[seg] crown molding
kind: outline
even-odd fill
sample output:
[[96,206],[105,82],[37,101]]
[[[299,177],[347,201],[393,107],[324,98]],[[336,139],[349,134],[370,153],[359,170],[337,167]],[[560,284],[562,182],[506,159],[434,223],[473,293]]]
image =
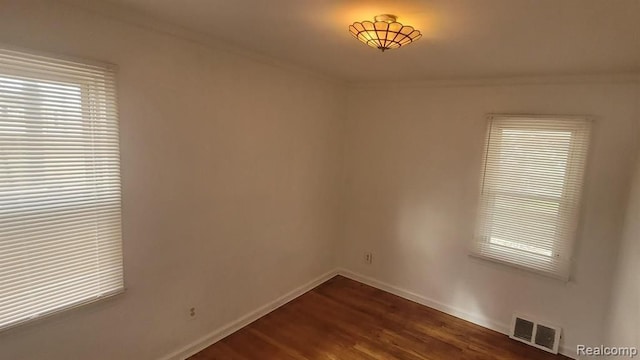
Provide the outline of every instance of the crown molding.
[[60,0],[61,2],[83,11],[89,12],[149,31],[191,42],[217,51],[221,51],[231,55],[251,60],[257,63],[300,75],[340,85],[346,85],[345,81],[333,76],[289,62],[283,61],[259,52],[240,47],[232,43],[195,30],[151,16],[137,9],[127,7],[108,1]]
[[402,88],[498,86],[568,84],[621,83],[640,84],[640,70],[625,72],[609,72],[574,74],[503,76],[472,77],[468,78],[430,79],[391,81],[351,81],[289,62],[283,61],[268,55],[241,47],[235,44],[214,37],[208,34],[196,31],[149,15],[137,9],[127,7],[108,1],[64,0],[59,0],[68,5],[150,31],[192,42],[213,49],[296,74],[352,88],[364,88],[389,87]]
[[505,86],[537,85],[590,84],[640,84],[640,72],[624,72],[620,73],[603,73],[556,75],[524,76],[500,77],[470,78],[428,80],[402,81],[368,81],[350,82],[348,85],[352,88],[370,88],[383,87],[387,88],[392,87],[398,88],[453,87],[464,87]]

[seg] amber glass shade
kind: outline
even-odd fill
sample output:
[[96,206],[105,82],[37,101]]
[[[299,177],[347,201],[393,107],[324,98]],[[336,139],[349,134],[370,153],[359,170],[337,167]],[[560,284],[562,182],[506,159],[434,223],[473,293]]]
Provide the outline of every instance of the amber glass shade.
[[[394,20],[378,21],[373,22],[369,21],[359,22],[355,22],[349,26],[349,30],[354,37],[371,47],[379,49],[383,51],[390,49],[394,49],[410,43],[417,40],[422,36],[420,32],[411,26],[406,26]],[[392,19],[395,17],[388,16]]]

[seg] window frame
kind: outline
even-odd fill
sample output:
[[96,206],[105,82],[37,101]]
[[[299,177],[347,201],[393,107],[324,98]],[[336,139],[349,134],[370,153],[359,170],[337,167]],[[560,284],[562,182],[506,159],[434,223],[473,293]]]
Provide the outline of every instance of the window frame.
[[[469,252],[470,256],[521,269],[567,282],[570,281],[575,243],[577,239],[581,222],[584,194],[589,166],[594,121],[593,117],[585,115],[517,114],[504,114],[500,113],[486,115],[486,132],[483,151],[480,177],[479,200],[472,245]],[[568,149],[566,170],[564,178],[562,194],[557,197],[527,194],[522,192],[491,189],[492,195],[487,195],[488,162],[492,151],[499,151],[502,147],[502,136],[497,146],[492,135],[495,125],[505,130],[513,127],[496,124],[494,120],[533,121],[546,121],[555,120],[559,122],[582,122],[582,126],[571,129],[572,135]],[[549,256],[494,243],[490,237],[479,230],[482,225],[490,229],[497,193],[502,193],[513,198],[554,203],[558,204],[558,222],[565,218],[574,225],[569,231],[569,235],[560,243],[560,238],[553,239],[552,254]],[[541,266],[558,260],[561,256],[568,262],[566,271],[560,271],[554,272],[540,269]],[[566,196],[567,190],[566,185],[572,177],[579,179],[581,191],[572,198]],[[579,131],[586,131],[580,136],[586,136],[584,152],[578,152],[576,147],[582,145],[575,140]],[[537,128],[533,126],[525,130],[537,131],[548,131],[549,127],[541,124]],[[581,167],[574,167],[580,153],[585,157]],[[519,257],[528,259],[526,263],[510,261]],[[479,244],[485,244],[483,248],[479,251]],[[490,203],[483,206],[484,201]],[[564,254],[559,250],[564,248]],[[571,205],[574,200],[575,206]]]
[[[48,83],[56,83],[60,85],[78,88],[80,97],[79,107],[81,110],[82,132],[93,132],[93,119],[96,115],[96,105],[92,103],[96,95],[92,94],[97,83],[88,80],[80,81],[72,81],[69,77],[60,73],[56,74],[46,73],[29,74],[29,70],[6,69],[0,69],[0,77],[17,78],[23,78],[29,81]],[[44,320],[83,307],[115,298],[127,292],[126,274],[124,260],[124,235],[122,227],[122,193],[120,189],[119,206],[120,226],[119,237],[121,251],[119,268],[122,274],[121,285],[116,289],[104,292],[99,295],[78,300],[19,320],[8,323],[0,327],[0,333]],[[116,97],[106,111],[113,111],[115,118],[116,133],[118,134],[117,145],[118,168],[117,173],[119,188],[122,188],[120,133],[120,124],[117,100],[118,69],[117,65],[111,63],[39,51],[17,47],[0,43],[0,51],[12,52],[25,57],[41,58],[44,63],[49,60],[52,65],[55,61],[76,63],[88,67],[97,67],[112,72],[113,89]],[[68,212],[83,206],[71,203],[63,206],[57,211]],[[97,173],[93,173],[94,179]],[[87,172],[86,176],[91,176]]]

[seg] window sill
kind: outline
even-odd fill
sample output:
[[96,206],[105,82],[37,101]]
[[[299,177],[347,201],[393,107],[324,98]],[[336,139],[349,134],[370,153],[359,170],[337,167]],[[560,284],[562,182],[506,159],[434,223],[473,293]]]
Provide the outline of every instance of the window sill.
[[57,309],[46,312],[7,324],[0,327],[0,333],[39,322],[65,313],[68,313],[76,309],[83,308],[93,304],[97,304],[113,300],[113,299],[118,298],[126,292],[126,288],[122,288],[117,290],[116,290],[98,297],[82,300]]
[[569,280],[568,269],[564,271],[559,271],[547,270],[556,260],[549,258],[544,258],[532,254],[532,256],[519,256],[523,263],[515,263],[507,259],[509,254],[512,258],[516,251],[485,243],[480,249],[471,249],[469,256],[480,259],[523,270],[567,283]]

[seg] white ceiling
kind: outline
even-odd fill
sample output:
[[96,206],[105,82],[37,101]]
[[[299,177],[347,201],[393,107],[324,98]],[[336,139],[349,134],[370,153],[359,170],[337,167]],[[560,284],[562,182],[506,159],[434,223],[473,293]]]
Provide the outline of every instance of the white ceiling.
[[[464,78],[628,72],[640,70],[640,0],[108,0],[121,6],[210,36],[249,50],[349,81],[453,79]],[[355,40],[346,29],[351,22],[370,19],[381,13],[396,14],[400,22],[414,26],[423,32],[423,38],[411,45],[382,53]]]

